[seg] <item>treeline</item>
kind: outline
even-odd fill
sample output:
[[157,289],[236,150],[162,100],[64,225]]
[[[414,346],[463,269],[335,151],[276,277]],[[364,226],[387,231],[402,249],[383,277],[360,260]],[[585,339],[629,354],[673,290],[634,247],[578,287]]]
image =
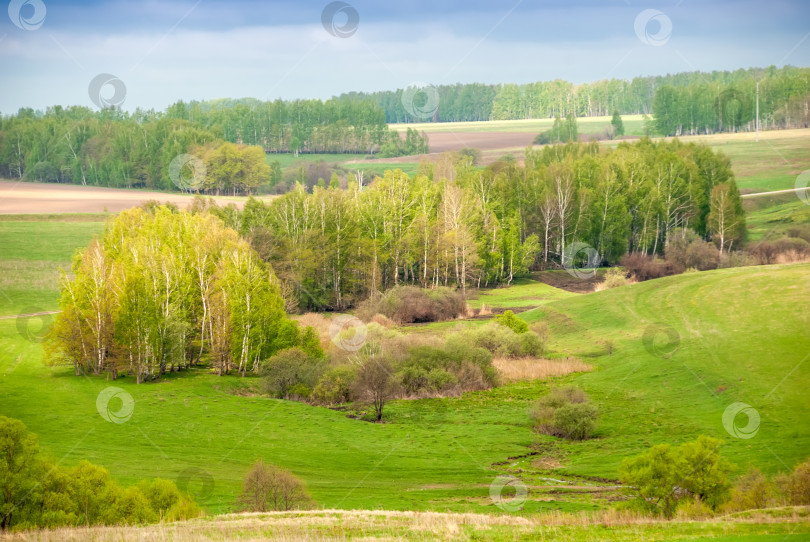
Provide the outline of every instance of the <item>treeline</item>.
[[236,100],[221,100],[185,103],[181,101],[169,107],[166,114],[169,118],[188,121],[216,131],[227,141],[259,146],[269,153],[343,153],[374,154],[382,151],[382,156],[397,156],[401,154],[418,154],[427,151],[427,137],[423,134],[409,133],[406,141],[388,127],[382,109],[370,100],[330,100],[262,101],[250,98]]
[[[712,104],[724,91],[740,93],[748,103],[752,103],[755,95],[750,90],[757,80],[761,81],[761,113],[772,115],[771,127],[781,126],[786,121],[790,126],[798,110],[792,102],[796,96],[803,98],[810,94],[809,69],[788,66],[781,68],[771,67],[735,71],[685,72],[660,76],[637,77],[629,81],[620,79],[601,80],[580,85],[561,80],[521,84],[486,85],[477,83],[469,84],[441,85],[432,90],[438,97],[438,108],[427,118],[414,118],[403,103],[404,89],[371,93],[349,93],[339,96],[343,101],[372,100],[383,109],[386,122],[393,123],[504,120],[562,117],[572,114],[578,117],[591,116],[606,116],[618,111],[622,114],[642,114],[663,113],[654,109],[654,99],[662,88],[685,89],[689,87],[695,89],[702,88],[703,95],[694,97],[707,100]],[[767,105],[762,102],[763,87],[767,87]],[[786,107],[791,111],[784,117],[779,111]],[[690,93],[681,95],[679,105],[683,105],[683,98],[694,95]],[[405,93],[406,104],[412,97],[412,93]]]
[[413,178],[397,169],[369,182],[350,176],[347,189],[316,187],[310,194],[301,186],[267,204],[251,199],[240,213],[235,208],[213,209],[227,224],[241,232],[277,273],[289,308],[342,310],[398,284],[415,284],[423,287],[454,286],[460,289],[506,284],[535,267],[579,266],[596,252],[600,261],[616,264],[624,253],[662,254],[673,233],[689,228],[705,239],[721,238],[726,247],[744,234],[744,217],[728,159],[704,145],[642,140],[636,144],[622,143],[615,149],[576,143],[526,150],[526,167],[500,161],[484,169],[475,168],[467,155],[444,154],[434,163],[425,163]]
[[124,211],[108,223],[104,235],[74,257],[71,274],[62,276],[60,310],[46,344],[48,363],[73,366],[76,375],[105,373],[114,380],[122,373],[134,376],[138,383],[198,364],[203,355],[219,375],[235,371],[243,375],[256,370],[261,360],[284,348],[299,347],[314,355],[320,355],[320,344],[312,329],[300,329],[297,323],[286,317],[277,279],[245,241],[211,214],[178,212],[167,206],[148,206]]
[[810,69],[786,67],[780,70],[773,68],[766,70],[750,70],[743,72],[734,72],[735,76],[717,80],[691,80],[679,86],[665,86],[658,89],[653,100],[654,127],[656,132],[663,135],[702,134],[725,132],[754,131],[757,108],[757,81],[759,81],[759,108],[760,130],[810,127]]
[[[229,152],[236,161],[242,160],[232,152],[233,146],[221,148],[228,143],[237,145],[242,153],[252,146],[260,151],[272,153],[301,152],[374,154],[385,157],[428,152],[427,136],[408,129],[404,138],[386,126],[381,109],[369,102],[350,103],[333,100],[328,101],[264,102],[244,101],[176,103],[163,112],[139,110],[132,114],[115,109],[95,111],[82,107],[52,107],[43,112],[22,108],[17,114],[0,118],[0,177],[121,188],[141,188],[163,190],[191,190],[212,193],[228,192],[251,193],[257,186],[278,184],[282,174],[280,167],[258,171],[247,181],[226,182],[208,180],[191,185],[172,173],[172,161],[180,155],[195,153],[201,147],[223,153]],[[229,163],[228,168],[239,168],[239,163]]]

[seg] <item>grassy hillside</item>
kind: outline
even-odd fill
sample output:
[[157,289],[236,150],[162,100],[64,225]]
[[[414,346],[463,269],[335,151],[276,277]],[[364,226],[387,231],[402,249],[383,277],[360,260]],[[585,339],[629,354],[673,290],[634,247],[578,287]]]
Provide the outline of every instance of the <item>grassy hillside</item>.
[[94,235],[99,235],[103,230],[104,220],[101,215],[67,215],[56,221],[39,219],[34,221],[27,217],[0,217],[0,313],[0,317],[30,312],[55,310],[58,302],[58,284],[59,268],[69,268],[72,255],[77,248],[86,245]]
[[[701,433],[724,439],[728,456],[744,469],[750,463],[770,472],[782,470],[807,456],[810,449],[810,426],[804,413],[810,410],[810,396],[805,392],[810,370],[810,317],[804,308],[810,301],[810,264],[786,266],[750,267],[680,275],[554,302],[520,316],[529,321],[545,319],[552,323],[555,349],[593,359],[599,370],[575,377],[601,406],[603,412],[598,441],[562,447],[573,472],[612,476],[621,457],[660,442],[679,442]],[[762,419],[758,434],[752,439],[736,439],[725,430],[721,419],[727,406],[738,401],[754,406]],[[660,329],[652,345],[645,345],[644,333]],[[614,341],[614,354],[606,356],[603,340]],[[745,415],[738,422],[745,425]]]
[[[565,378],[585,386],[603,411],[596,440],[568,445],[530,431],[527,410],[550,383],[521,382],[457,398],[394,402],[386,411],[386,424],[374,424],[347,418],[343,412],[257,396],[253,392],[257,380],[214,376],[201,369],[138,386],[130,379],[76,378],[69,368],[42,366],[42,346],[14,319],[0,320],[0,413],[23,420],[60,464],[73,464],[85,458],[108,467],[116,478],[127,483],[147,477],[190,478],[203,505],[211,512],[230,510],[248,465],[260,457],[288,468],[306,480],[319,505],[329,508],[419,510],[501,513],[489,500],[489,487],[496,475],[507,472],[520,477],[532,490],[521,515],[546,510],[588,510],[608,505],[611,481],[600,482],[589,477],[615,478],[620,460],[658,442],[682,442],[703,433],[725,438],[730,458],[742,466],[753,464],[771,472],[788,469],[810,450],[806,415],[810,402],[803,392],[810,365],[800,363],[810,350],[808,264],[725,270],[684,275],[588,295],[572,294],[529,281],[480,295],[479,301],[495,306],[543,305],[522,315],[528,320],[547,319],[554,331],[553,356],[578,355],[597,370]],[[51,273],[102,228],[100,222],[41,223],[4,221],[0,261],[17,263],[30,271],[25,275],[6,273],[16,280],[12,299],[34,299],[43,310],[55,309],[58,294]],[[754,405],[763,419],[757,436],[749,440],[734,439],[724,430],[721,420],[726,405],[739,400]],[[97,413],[96,396],[110,384],[122,388],[133,396],[136,410],[125,424],[108,423]],[[653,321],[673,326],[680,337],[680,348],[668,359],[646,351],[641,336]],[[51,275],[29,280],[36,265]],[[615,341],[614,355],[606,355],[604,339]],[[19,303],[4,304],[5,314],[15,314]]]

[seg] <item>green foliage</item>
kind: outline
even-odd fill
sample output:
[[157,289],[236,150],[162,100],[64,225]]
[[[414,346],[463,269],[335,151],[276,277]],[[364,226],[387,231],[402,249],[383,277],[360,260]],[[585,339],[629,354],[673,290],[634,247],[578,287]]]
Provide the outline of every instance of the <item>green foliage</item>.
[[656,445],[643,454],[624,460],[620,470],[621,481],[630,487],[636,503],[642,508],[651,512],[659,512],[668,518],[672,517],[679,503],[685,498],[696,498],[714,509],[726,500],[731,486],[727,478],[734,467],[719,452],[721,441],[701,435],[697,440],[675,447],[668,444]]
[[[0,176],[32,180],[117,187],[201,191],[211,193],[252,193],[260,186],[276,186],[282,178],[281,165],[267,166],[264,153],[339,153],[368,154],[388,149],[392,155],[428,153],[428,141],[425,135],[409,128],[404,140],[385,124],[383,111],[368,100],[301,100],[289,102],[246,99],[172,104],[165,112],[139,110],[133,114],[117,109],[94,111],[84,107],[51,107],[43,113],[24,108],[15,115],[4,117],[0,126]],[[204,186],[188,185],[171,178],[170,163],[182,154],[193,154],[207,165]],[[193,173],[184,166],[180,176],[186,179]]]
[[467,329],[447,336],[447,344],[461,349],[466,345],[483,349],[495,356],[513,358],[541,356],[544,350],[544,340],[535,331],[525,331],[518,333],[511,328],[499,323],[491,322],[477,328]]
[[[716,233],[708,218],[714,207],[709,203],[715,186],[734,181],[727,158],[701,145],[645,140],[634,143],[623,142],[614,149],[600,149],[598,145],[573,143],[526,150],[525,166],[500,162],[482,170],[472,167],[468,157],[448,152],[412,178],[400,170],[386,171],[382,177],[355,176],[346,189],[315,187],[310,195],[303,185],[269,203],[250,200],[242,213],[230,208],[211,210],[249,239],[258,253],[272,266],[291,309],[343,311],[356,305],[363,320],[381,313],[401,323],[434,321],[464,314],[467,288],[509,284],[538,267],[567,264],[561,247],[586,245],[609,264],[617,263],[625,252],[659,254],[686,224],[705,240]],[[736,208],[740,201],[739,193],[725,191],[727,205]],[[557,194],[565,195],[560,208]]]
[[[33,513],[29,509],[32,501],[42,497],[39,487],[39,478],[46,470],[39,457],[39,448],[35,436],[28,433],[23,422],[0,415],[0,530],[7,530],[21,521],[20,516],[25,520],[27,513]],[[33,493],[32,499],[26,498]]]
[[810,504],[810,460],[807,460],[802,463],[797,465],[789,476],[783,480],[783,488],[789,503],[793,505],[806,505]]
[[266,392],[276,397],[287,399],[297,396],[307,398],[311,389],[317,384],[324,369],[322,359],[311,356],[299,348],[288,348],[277,353],[262,363],[259,371],[262,376],[263,387]]
[[507,310],[502,314],[494,316],[492,320],[506,327],[519,334],[526,333],[529,329],[527,323],[516,316],[512,310]]
[[[510,83],[486,85],[476,83],[470,84],[441,85],[436,88],[441,106],[434,118],[414,120],[402,105],[402,90],[344,94],[339,98],[348,101],[363,99],[373,100],[383,109],[386,123],[455,122],[518,119],[543,119],[565,114],[570,109],[578,116],[608,116],[617,111],[621,114],[640,114],[654,110],[654,98],[664,88],[674,88],[681,91],[673,114],[692,122],[705,119],[716,124],[718,116],[727,125],[738,126],[753,114],[754,81],[760,81],[760,112],[767,124],[802,119],[801,100],[808,94],[807,69],[788,66],[778,68],[772,67],[732,71],[687,72],[656,76],[635,77],[631,80],[607,79],[581,84],[558,80],[516,84]],[[730,89],[737,92],[727,92],[722,100],[717,99],[722,92]]]
[[613,130],[613,135],[617,137],[623,136],[625,132],[624,125],[622,120],[621,115],[618,110],[614,110],[611,121],[611,125]]
[[49,363],[72,365],[76,375],[108,373],[114,379],[123,369],[133,374],[138,382],[197,364],[204,353],[209,355],[218,374],[228,374],[233,368],[243,375],[257,370],[259,361],[281,349],[301,345],[312,355],[321,355],[320,347],[312,330],[301,331],[296,323],[287,319],[277,283],[270,280],[271,272],[244,240],[210,214],[178,212],[162,206],[145,211],[139,208],[123,212],[108,223],[105,235],[73,258],[73,278],[65,274],[62,278],[61,311],[48,338]]
[[578,141],[578,129],[575,115],[569,111],[564,120],[558,115],[555,116],[554,122],[552,127],[549,131],[541,133],[535,138],[534,143],[539,144],[555,144],[573,142]]
[[555,388],[547,395],[538,400],[532,411],[535,430],[545,434],[573,440],[583,440],[589,438],[594,431],[599,414],[598,409],[590,403],[588,396],[581,388],[571,387],[565,388]]
[[766,508],[773,505],[776,501],[776,488],[759,469],[753,468],[737,480],[731,491],[730,499],[723,505],[723,509],[732,512],[747,510]]
[[607,289],[623,286],[629,284],[626,276],[626,272],[623,268],[617,267],[612,267],[605,272],[604,279],[602,283],[603,287]]
[[598,415],[598,410],[594,405],[587,403],[571,403],[563,405],[555,410],[552,421],[552,425],[559,434],[565,438],[573,440],[583,440],[589,437],[593,432],[595,428]]
[[356,371],[354,367],[350,366],[340,366],[325,371],[312,392],[311,397],[315,403],[327,405],[332,405],[345,403],[351,400],[352,389],[356,376]]
[[34,435],[29,433],[21,422],[0,415],[0,498],[1,530],[41,527],[136,524],[152,523],[163,520],[183,520],[201,516],[201,511],[189,497],[181,493],[173,482],[157,479],[122,488],[104,468],[83,460],[74,467],[64,467],[52,464],[40,454]]

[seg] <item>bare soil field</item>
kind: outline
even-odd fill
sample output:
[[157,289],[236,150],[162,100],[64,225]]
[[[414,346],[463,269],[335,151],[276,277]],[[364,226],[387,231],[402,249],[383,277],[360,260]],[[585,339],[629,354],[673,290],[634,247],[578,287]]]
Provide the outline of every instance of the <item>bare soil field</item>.
[[[170,202],[182,208],[190,204],[194,196],[188,195],[146,191],[58,184],[40,183],[0,180],[0,214],[88,213],[117,212],[137,206],[149,200],[157,200],[161,202]],[[213,197],[219,205],[233,204],[241,208],[246,200],[246,197]]]
[[529,145],[537,134],[532,132],[474,132],[452,131],[450,132],[435,132],[427,134],[431,152],[436,153],[457,150],[467,147],[476,148],[484,151],[492,149],[500,149],[512,147],[525,147]]

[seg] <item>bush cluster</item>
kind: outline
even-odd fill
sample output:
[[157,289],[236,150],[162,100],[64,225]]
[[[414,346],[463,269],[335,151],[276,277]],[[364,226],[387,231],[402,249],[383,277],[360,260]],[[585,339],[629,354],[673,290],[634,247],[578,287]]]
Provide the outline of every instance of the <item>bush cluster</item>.
[[771,481],[757,469],[751,469],[732,484],[728,478],[735,467],[719,454],[721,441],[701,435],[697,440],[677,446],[662,444],[654,446],[644,453],[634,457],[625,459],[620,468],[620,478],[631,498],[624,506],[671,518],[676,514],[685,519],[702,519],[713,515],[718,512],[727,513],[781,506],[802,506],[810,504],[810,460],[798,464],[791,473],[775,476]]
[[635,252],[625,254],[620,261],[627,274],[636,280],[643,281],[683,273],[689,271],[701,271],[713,269],[796,262],[810,259],[810,226],[794,226],[786,230],[782,237],[749,243],[744,250],[726,251],[722,255],[714,244],[703,240],[691,230],[685,229],[672,234],[663,259]]
[[541,398],[536,404],[532,412],[535,430],[548,435],[561,437],[573,440],[583,440],[592,435],[598,416],[598,409],[590,401],[586,393],[579,388],[572,387],[554,389],[547,395]]
[[423,322],[433,322],[454,319],[465,314],[466,310],[466,302],[460,293],[450,288],[440,287],[433,289],[425,289],[414,286],[405,285],[392,288],[381,295],[370,298],[361,304],[358,308],[358,315],[365,320],[370,320],[375,314],[380,314],[399,324]]
[[518,332],[502,324],[492,322],[479,327],[458,332],[447,337],[448,344],[467,344],[484,349],[496,357],[516,358],[541,356],[545,349],[545,339],[535,331],[529,330]]

